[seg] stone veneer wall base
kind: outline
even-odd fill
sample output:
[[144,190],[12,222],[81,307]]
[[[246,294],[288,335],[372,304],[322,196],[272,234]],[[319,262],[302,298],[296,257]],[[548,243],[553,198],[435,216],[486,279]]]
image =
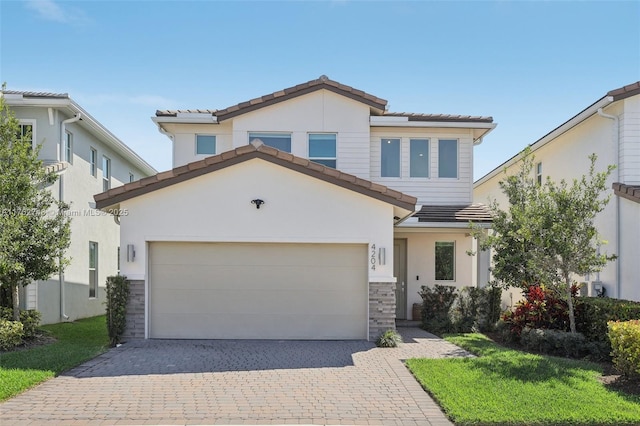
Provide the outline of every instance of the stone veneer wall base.
[[395,287],[395,283],[391,282],[369,282],[369,340],[376,340],[381,333],[388,330],[395,330],[395,316],[396,310]]
[[123,337],[123,341],[129,340],[144,339],[145,337],[145,280],[129,280],[129,284],[130,292],[126,310],[127,323]]

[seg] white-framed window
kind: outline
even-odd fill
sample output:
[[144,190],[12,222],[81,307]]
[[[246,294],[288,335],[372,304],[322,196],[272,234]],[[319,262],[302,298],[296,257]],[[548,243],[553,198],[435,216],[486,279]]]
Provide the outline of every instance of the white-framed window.
[[458,140],[454,139],[439,139],[438,144],[438,178],[458,178]]
[[129,183],[130,183],[135,181],[135,177],[133,173],[131,172],[129,172]]
[[410,139],[410,177],[417,177],[424,178],[429,177],[429,139]]
[[98,243],[91,241],[89,243],[89,298],[96,298],[98,290]]
[[381,177],[400,177],[400,138],[381,138]]
[[70,131],[65,131],[65,142],[64,140],[65,145],[64,149],[65,155],[65,161],[69,163],[69,164],[73,164],[73,135]]
[[542,162],[538,162],[536,165],[536,180],[538,184],[538,185],[542,185]]
[[110,189],[111,167],[111,161],[108,157],[104,156],[102,158],[103,180],[103,191],[106,191]]
[[435,242],[435,281],[455,281],[455,242]]
[[17,136],[19,140],[24,140],[30,143],[32,149],[35,149],[35,141],[37,140],[35,135],[36,129],[36,120],[28,119],[19,119],[19,132]]
[[196,155],[215,155],[216,151],[216,135],[205,135],[198,134],[196,137]]
[[308,144],[309,160],[335,169],[337,165],[337,152],[336,143],[337,135],[328,133],[310,133],[308,136]]
[[278,150],[290,153],[291,151],[291,133],[265,133],[249,132],[249,143],[250,143],[257,139],[261,140],[265,145],[278,149]]
[[89,161],[90,167],[90,174],[94,177],[98,176],[97,175],[97,159],[98,155],[97,154],[97,150],[92,147],[90,149],[90,157]]

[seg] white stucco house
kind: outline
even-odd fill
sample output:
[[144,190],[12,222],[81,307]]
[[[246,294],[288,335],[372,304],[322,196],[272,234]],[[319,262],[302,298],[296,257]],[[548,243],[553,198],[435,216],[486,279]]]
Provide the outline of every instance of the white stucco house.
[[5,90],[2,95],[8,105],[19,121],[23,134],[31,134],[33,146],[41,145],[39,156],[45,165],[58,172],[60,178],[50,189],[56,198],[70,204],[71,228],[71,243],[66,253],[71,262],[63,274],[44,281],[36,281],[22,289],[21,309],[36,309],[42,313],[42,323],[53,323],[98,315],[105,312],[105,277],[118,274],[118,258],[120,242],[119,226],[112,216],[95,209],[93,194],[157,173],[153,168],[66,94],[62,94]]
[[[608,182],[610,201],[605,210],[597,217],[596,222],[600,235],[608,243],[601,246],[601,251],[618,255],[617,260],[608,264],[600,273],[574,277],[576,281],[587,283],[586,290],[588,295],[594,296],[604,287],[606,296],[631,300],[640,300],[640,81],[611,91],[533,143],[530,148],[535,156],[534,172],[540,183],[548,177],[555,180],[579,178],[588,172],[590,162],[588,156],[594,152],[598,158],[596,168],[603,171],[608,164],[617,166]],[[493,198],[501,205],[508,203],[498,184],[504,177],[504,170],[511,175],[518,169],[521,157],[516,155],[474,183],[474,201],[486,203]],[[480,268],[485,271],[489,267],[487,262]]]
[[132,281],[127,338],[368,339],[395,325],[395,319],[411,319],[411,305],[421,301],[418,292],[422,285],[446,284],[461,286],[475,285],[474,259],[464,253],[473,247],[467,228],[469,218],[487,223],[491,220],[484,206],[472,204],[473,149],[495,126],[491,117],[396,113],[385,110],[388,101],[323,77],[223,109],[207,110],[157,111],[153,121],[173,143],[173,169],[96,195],[97,208],[120,210],[122,252],[130,253],[120,271]]

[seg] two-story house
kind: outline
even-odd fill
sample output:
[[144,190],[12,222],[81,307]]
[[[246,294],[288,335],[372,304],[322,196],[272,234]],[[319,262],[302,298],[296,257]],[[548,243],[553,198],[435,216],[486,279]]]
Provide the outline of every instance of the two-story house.
[[47,167],[57,171],[59,178],[50,188],[55,198],[71,205],[68,213],[71,218],[71,242],[65,256],[71,261],[64,273],[45,281],[36,281],[22,289],[21,304],[23,309],[35,309],[41,312],[43,323],[53,323],[102,314],[105,310],[105,284],[107,276],[118,274],[120,237],[119,226],[112,215],[95,209],[93,195],[158,172],[141,158],[66,94],[42,93],[5,90],[2,94],[6,102],[19,121],[22,133],[31,137],[34,149],[40,144],[39,157]]
[[221,110],[157,111],[153,121],[173,142],[173,169],[95,196],[98,209],[126,209],[129,215],[121,217],[121,240],[136,257],[122,264],[122,272],[132,280],[132,299],[127,333],[129,337],[174,338],[374,339],[383,330],[395,327],[395,319],[411,318],[410,304],[420,302],[419,286],[439,283],[460,286],[475,284],[474,258],[467,256],[473,242],[468,233],[468,220],[490,221],[486,209],[472,203],[473,149],[495,126],[490,117],[389,113],[385,100],[323,77]]
[[[535,161],[533,173],[540,184],[548,178],[557,181],[564,179],[569,182],[588,173],[590,163],[588,156],[594,152],[598,157],[596,169],[603,172],[609,164],[616,166],[608,182],[610,201],[603,212],[598,215],[595,222],[601,237],[607,243],[600,246],[599,251],[617,255],[617,259],[609,264],[599,273],[573,277],[578,282],[588,283],[584,288],[587,295],[596,296],[604,291],[605,296],[640,301],[640,81],[611,91],[530,145]],[[474,200],[485,203],[495,199],[501,207],[509,203],[499,187],[499,182],[505,178],[504,170],[508,174],[514,174],[520,167],[521,154],[511,158],[477,181],[474,186]],[[505,301],[509,304],[518,299],[519,295],[515,294]],[[486,271],[490,265],[487,261],[480,269]]]

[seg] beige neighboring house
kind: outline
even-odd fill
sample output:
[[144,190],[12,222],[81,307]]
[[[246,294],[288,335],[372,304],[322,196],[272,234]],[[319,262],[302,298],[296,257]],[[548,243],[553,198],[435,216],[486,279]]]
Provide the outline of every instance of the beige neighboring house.
[[72,261],[63,274],[44,281],[37,281],[23,288],[21,296],[21,309],[37,309],[42,315],[42,324],[53,323],[98,315],[105,312],[105,284],[107,276],[117,274],[120,241],[119,226],[112,216],[95,209],[93,194],[158,173],[154,169],[66,94],[15,91],[5,90],[2,95],[20,123],[23,134],[30,132],[33,146],[41,145],[39,156],[46,165],[59,173],[59,180],[50,188],[56,198],[70,204],[71,228],[71,243],[65,255]]
[[[610,263],[599,273],[575,277],[576,281],[587,283],[586,290],[588,295],[595,296],[603,287],[608,297],[640,301],[640,81],[632,84],[613,90],[532,144],[531,148],[535,157],[534,172],[540,183],[548,177],[556,181],[563,179],[569,181],[588,173],[590,154],[595,153],[598,157],[596,168],[600,171],[611,165],[617,165],[608,182],[610,201],[605,210],[597,216],[596,223],[600,234],[607,244],[601,246],[601,251],[618,255],[617,260]],[[504,177],[503,169],[512,174],[519,168],[520,154],[504,163],[474,183],[474,201],[487,203],[489,199],[495,199],[503,207],[507,201],[498,184]],[[488,255],[482,268],[486,277]]]
[[125,209],[129,215],[121,217],[121,243],[129,255],[121,270],[133,281],[127,338],[373,339],[383,330],[395,327],[395,319],[412,319],[411,305],[421,301],[418,292],[421,285],[447,284],[462,287],[476,285],[475,259],[464,254],[474,244],[467,230],[467,220],[490,221],[486,208],[472,203],[473,149],[495,126],[491,117],[388,113],[386,100],[323,77],[220,110],[157,111],[153,121],[173,143],[173,169],[94,196],[99,209]]

